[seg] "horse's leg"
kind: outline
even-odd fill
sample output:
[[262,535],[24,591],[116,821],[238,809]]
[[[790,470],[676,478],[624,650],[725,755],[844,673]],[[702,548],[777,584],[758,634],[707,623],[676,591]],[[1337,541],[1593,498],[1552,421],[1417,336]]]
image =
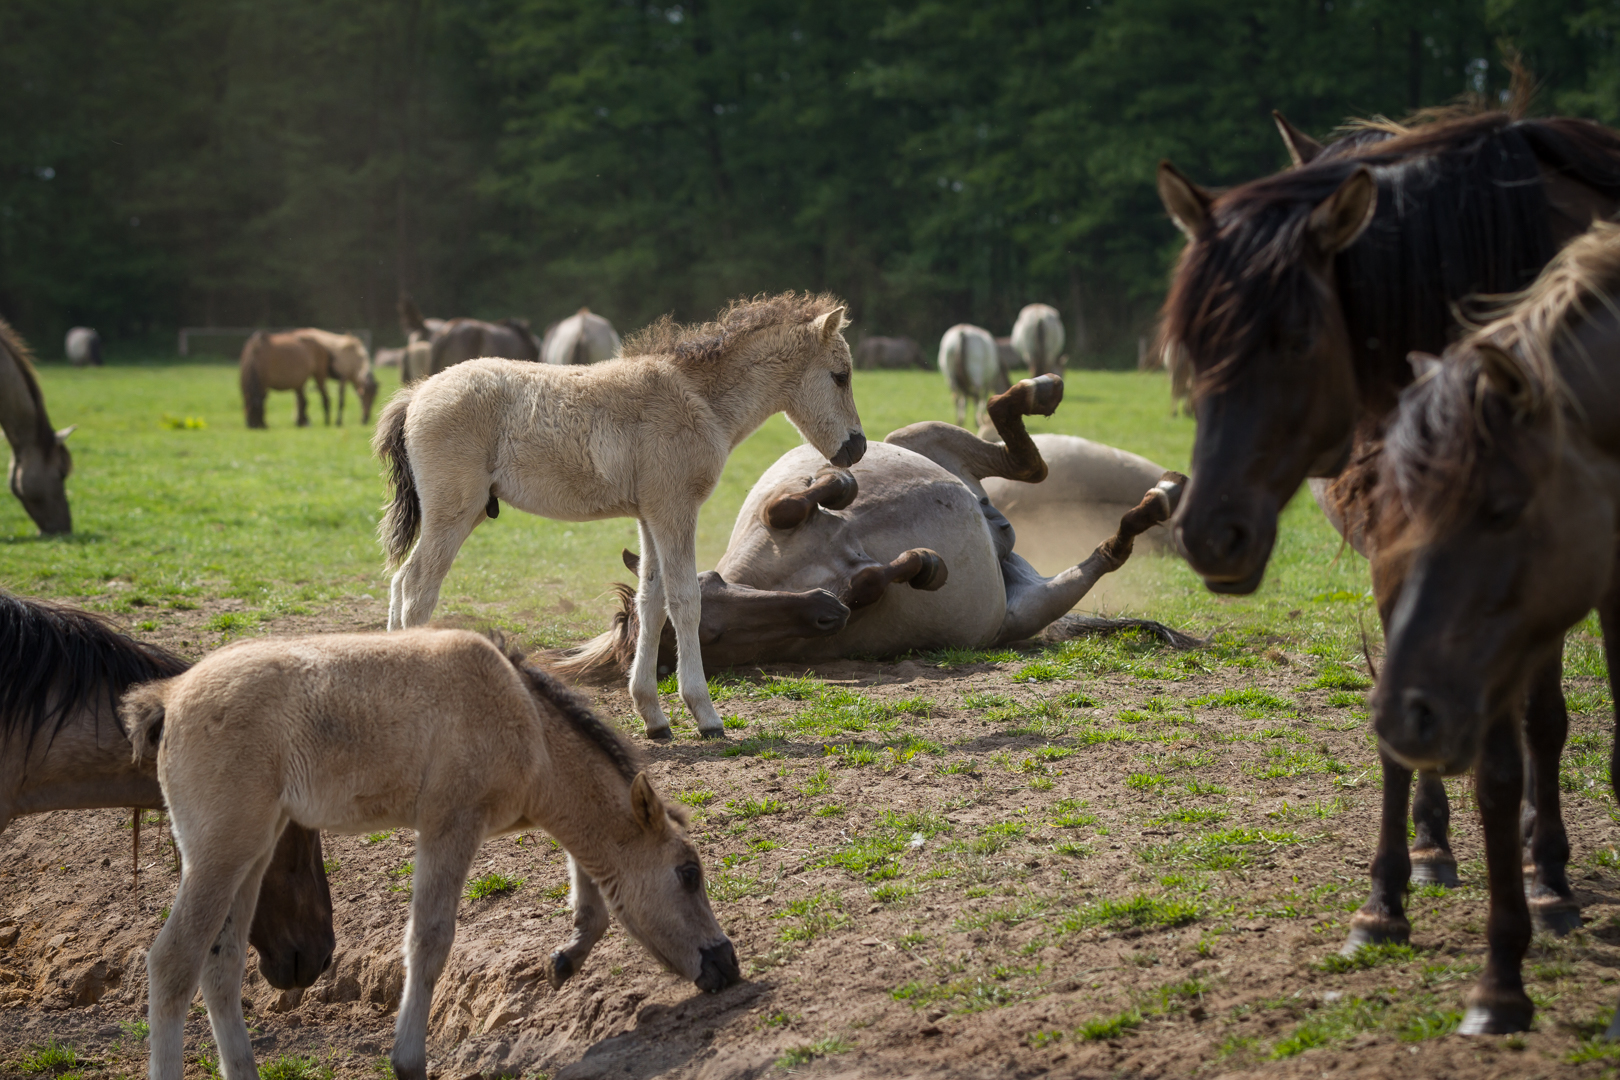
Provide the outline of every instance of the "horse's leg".
[[881,599],[891,583],[908,582],[912,588],[927,591],[935,591],[944,586],[948,578],[948,570],[941,556],[929,549],[915,548],[904,552],[888,564],[874,564],[863,568],[852,575],[846,597],[840,597],[851,609],[869,606]]
[[457,490],[466,486],[424,483],[418,473],[417,492],[421,504],[422,522],[418,542],[391,582],[389,630],[415,626],[428,622],[437,601],[440,587],[462,545],[475,527],[485,519],[489,482],[486,476],[476,490]]
[[342,426],[345,407],[345,403],[347,382],[340,378],[337,383],[338,389],[337,426]]
[[1484,830],[1490,895],[1487,934],[1488,953],[1485,967],[1468,1000],[1468,1009],[1459,1031],[1463,1034],[1500,1034],[1528,1030],[1535,1009],[1523,987],[1521,965],[1533,932],[1523,885],[1519,824],[1524,776],[1520,745],[1520,718],[1515,708],[1489,719],[1475,771],[1475,788]]
[[427,1080],[425,1034],[433,990],[453,943],[459,897],[473,858],[483,837],[482,823],[464,819],[418,834],[410,916],[405,935],[406,974],[391,1060],[397,1080]]
[[1570,852],[1565,828],[1561,815],[1559,769],[1568,727],[1568,717],[1562,691],[1562,649],[1561,644],[1556,657],[1533,675],[1525,712],[1524,727],[1529,754],[1530,799],[1533,805],[1529,845],[1533,871],[1527,901],[1537,928],[1561,936],[1580,926],[1580,910],[1565,872]]
[[609,925],[609,916],[606,904],[595,882],[569,856],[568,863],[570,878],[570,900],[573,913],[574,935],[565,947],[552,953],[549,980],[554,989],[560,989],[564,982],[580,969],[582,963]]
[[682,698],[696,721],[700,734],[706,737],[724,737],[724,723],[714,707],[708,690],[698,634],[701,611],[701,602],[695,564],[696,506],[688,512],[669,515],[673,520],[656,520],[649,524],[655,538],[669,617],[676,634],[678,683]]
[[761,519],[768,528],[783,530],[794,528],[806,521],[821,507],[838,511],[850,505],[858,494],[857,482],[849,470],[829,465],[818,470],[814,479],[808,487],[799,487],[797,481],[787,483],[767,497],[761,511]]
[[1432,884],[1452,888],[1460,885],[1454,856],[1449,846],[1449,801],[1442,779],[1433,773],[1419,772],[1412,804],[1414,836],[1410,854],[1411,880],[1419,884]]
[[965,414],[967,398],[965,394],[956,391],[953,395],[956,413],[956,425],[959,427],[965,427]]
[[248,932],[254,915],[263,874],[271,859],[272,850],[268,847],[243,878],[224,923],[205,961],[201,983],[224,1080],[259,1080],[254,1057],[242,1010],[242,989]]
[[1004,443],[991,443],[966,430],[936,421],[919,422],[893,432],[884,440],[921,454],[962,479],[978,495],[984,494],[979,482],[985,477],[996,476],[1032,483],[1042,482],[1047,474],[1047,465],[1027,432],[1022,418],[1028,415],[1051,415],[1063,397],[1063,381],[1053,375],[1024,380],[990,400],[986,411]]
[[305,427],[310,425],[308,414],[306,393],[301,383],[295,390],[297,406],[297,417],[296,426]]
[[325,379],[316,375],[315,384],[323,405],[323,426],[331,426],[331,404],[325,384]]
[[1352,915],[1350,932],[1340,954],[1350,957],[1364,945],[1388,942],[1405,943],[1410,937],[1410,924],[1404,914],[1404,897],[1411,874],[1406,829],[1413,773],[1380,751],[1379,755],[1382,768],[1382,801],[1378,845],[1371,867],[1371,890],[1368,900]]
[[630,673],[629,689],[635,709],[644,722],[648,738],[665,739],[670,737],[670,725],[659,700],[657,671],[658,651],[666,616],[664,573],[661,567],[657,542],[653,532],[645,521],[638,521],[641,552],[638,571],[638,588],[636,597],[638,628],[636,650]]

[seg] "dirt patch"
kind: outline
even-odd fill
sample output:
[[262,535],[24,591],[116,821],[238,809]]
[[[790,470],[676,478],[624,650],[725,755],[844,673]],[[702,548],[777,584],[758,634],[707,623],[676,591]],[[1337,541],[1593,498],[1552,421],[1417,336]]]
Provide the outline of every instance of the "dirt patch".
[[[433,1004],[429,1053],[438,1076],[550,1073],[553,1077],[754,1076],[793,1071],[858,1076],[1390,1076],[1600,1076],[1606,1062],[1567,1063],[1614,1007],[1620,950],[1620,887],[1606,807],[1583,794],[1584,773],[1568,774],[1566,812],[1586,927],[1565,940],[1536,940],[1526,980],[1540,1007],[1535,1031],[1514,1039],[1449,1036],[1484,953],[1482,848],[1466,781],[1451,784],[1464,889],[1413,897],[1413,949],[1349,971],[1331,965],[1351,910],[1364,899],[1378,803],[1377,762],[1352,689],[1308,686],[1326,672],[1353,683],[1349,669],[1283,653],[1229,667],[1210,654],[1182,658],[1144,646],[942,668],[915,660],[774,670],[727,684],[716,697],[733,726],[726,744],[699,742],[687,723],[673,745],[644,747],[654,781],[692,806],[716,912],[736,944],[747,981],[711,997],[667,974],[615,928],[562,992],[549,990],[541,963],[568,935],[563,854],[541,833],[489,841],[473,870],[522,880],[512,892],[462,904],[456,944]],[[144,1070],[144,957],[178,881],[162,826],[146,829],[141,892],[131,894],[127,811],[47,814],[14,822],[0,842],[0,1060],[9,1076],[48,1038],[71,1041],[86,1079]],[[295,1004],[251,974],[243,992],[261,1063],[284,1054],[309,1056],[343,1076],[372,1077],[391,1044],[412,853],[409,833],[327,839],[339,951],[332,969]],[[195,655],[209,612],[196,612],[147,635]],[[319,629],[375,628],[383,609],[365,601],[313,618]],[[211,1036],[199,1004],[187,1027],[188,1076],[203,1080]],[[630,727],[627,694],[596,691],[601,711]],[[1595,715],[1573,717],[1575,741],[1608,737]],[[318,628],[276,619],[274,632]]]

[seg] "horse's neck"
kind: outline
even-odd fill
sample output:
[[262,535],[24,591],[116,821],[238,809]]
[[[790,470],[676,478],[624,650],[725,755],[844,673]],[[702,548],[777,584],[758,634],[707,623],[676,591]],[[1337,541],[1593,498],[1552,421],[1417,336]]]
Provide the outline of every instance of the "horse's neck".
[[0,425],[15,455],[37,445],[37,425],[47,422],[36,407],[28,386],[27,379],[18,362],[4,346],[0,344]]
[[777,339],[747,346],[716,362],[713,370],[703,371],[700,362],[694,373],[700,382],[701,390],[716,418],[726,430],[730,447],[734,448],[774,414],[786,407],[790,368],[783,360],[783,354],[792,343]]
[[1620,318],[1610,309],[1592,303],[1593,312],[1577,331],[1573,342],[1566,340],[1555,350],[1555,362],[1576,409],[1576,419],[1596,447],[1612,457],[1620,460]]
[[9,816],[53,810],[127,806],[162,807],[161,790],[152,767],[143,769],[132,763],[130,745],[104,703],[73,711],[53,738],[48,730],[37,733],[30,748],[26,731],[13,732],[0,741],[0,808],[9,809]]

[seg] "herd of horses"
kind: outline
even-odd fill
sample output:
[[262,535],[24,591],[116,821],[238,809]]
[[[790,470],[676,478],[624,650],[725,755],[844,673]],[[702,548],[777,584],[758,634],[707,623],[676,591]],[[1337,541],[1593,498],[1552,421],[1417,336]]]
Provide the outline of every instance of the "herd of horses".
[[[1534,925],[1561,934],[1579,925],[1557,777],[1568,721],[1561,687],[1563,635],[1597,608],[1614,692],[1620,628],[1620,225],[1620,134],[1583,120],[1455,111],[1412,124],[1364,123],[1322,146],[1277,118],[1293,167],[1216,193],[1160,164],[1160,199],[1187,239],[1163,311],[1159,348],[1197,423],[1191,475],[1115,470],[1143,480],[1114,533],[1079,565],[1046,579],[1014,552],[1016,530],[997,504],[1047,479],[1046,445],[1025,431],[1023,417],[1050,414],[1062,400],[1062,376],[1047,371],[985,395],[995,441],[944,423],[915,424],[869,445],[853,400],[844,306],[832,296],[787,294],[740,300],[702,326],[657,322],[590,363],[535,363],[547,350],[523,325],[419,321],[428,369],[383,408],[373,442],[393,490],[379,536],[392,566],[388,633],[252,640],[223,648],[192,667],[81,612],[18,598],[0,599],[0,648],[29,674],[0,686],[9,815],[69,806],[166,804],[185,865],[172,913],[148,957],[153,1078],[180,1080],[184,1011],[201,984],[227,1080],[254,1075],[238,994],[249,942],[272,985],[309,985],[332,954],[331,916],[316,830],[416,829],[418,849],[393,1067],[402,1080],[426,1078],[426,1007],[453,938],[456,900],[477,845],[498,832],[544,827],[569,851],[574,939],[550,959],[554,985],[575,973],[612,916],[669,969],[714,992],[740,978],[735,952],[715,921],[681,810],[658,797],[631,748],[555,676],[624,678],[650,738],[670,735],[655,684],[670,668],[701,733],[723,737],[704,669],[774,659],[811,660],[1119,628],[1063,615],[1156,524],[1170,523],[1177,548],[1215,592],[1250,593],[1262,582],[1282,507],[1307,479],[1331,521],[1368,561],[1388,649],[1370,704],[1383,773],[1382,814],[1368,900],[1354,915],[1345,951],[1410,937],[1403,897],[1411,880],[1456,884],[1443,776],[1474,771],[1489,880],[1488,954],[1460,1029],[1467,1034],[1525,1031],[1535,1014],[1520,971]],[[504,504],[566,521],[631,515],[640,525],[637,583],[604,635],[531,664],[497,639],[423,628],[459,546]],[[716,571],[696,573],[694,523],[732,448],[778,411],[806,437],[754,484]],[[18,496],[40,469],[71,467],[14,334],[0,336],[22,389],[0,388]],[[988,334],[963,324],[941,341],[942,370],[1006,371]],[[1060,357],[1062,322],[1035,311],[1021,340]],[[504,330],[532,356],[456,357]],[[582,310],[559,355],[589,356],[592,327]],[[1195,644],[1165,627],[1141,623],[1176,645]]]

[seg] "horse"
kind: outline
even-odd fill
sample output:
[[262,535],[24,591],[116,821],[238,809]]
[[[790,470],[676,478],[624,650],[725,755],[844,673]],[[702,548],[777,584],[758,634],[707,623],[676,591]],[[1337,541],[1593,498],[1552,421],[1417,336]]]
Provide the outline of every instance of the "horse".
[[1015,322],[1011,336],[1011,343],[1021,357],[1033,376],[1051,373],[1061,373],[1064,366],[1063,348],[1065,336],[1061,317],[1056,309],[1046,304],[1030,304],[1022,308]]
[[399,1080],[427,1080],[426,1025],[432,993],[453,942],[459,897],[476,851],[488,837],[539,827],[555,837],[569,855],[574,936],[551,957],[548,974],[555,988],[577,970],[613,916],[664,965],[712,994],[740,980],[735,950],[713,915],[684,813],[661,799],[624,740],[556,679],[485,637],[465,631],[420,629],[396,634],[351,634],[247,640],[216,651],[183,675],[132,690],[121,708],[139,759],[153,756],[185,863],[170,915],[148,955],[151,1080],[181,1080],[184,1021],[200,981],[226,1080],[252,1080],[258,1076],[241,1008],[244,934],[277,833],[289,822],[348,834],[404,826],[417,832],[409,919],[405,934],[406,974],[390,1061]]
[[853,353],[855,368],[862,370],[907,370],[915,368],[927,369],[928,364],[919,345],[908,337],[866,336],[858,344]]
[[65,491],[65,479],[71,474],[73,463],[66,441],[77,425],[53,431],[28,346],[9,324],[0,318],[0,425],[11,448],[8,476],[11,493],[18,498],[42,535],[69,534],[72,528],[71,511]]
[[401,327],[406,336],[407,345],[417,342],[429,342],[447,326],[449,320],[424,317],[410,296],[402,294],[397,304]]
[[[1178,546],[1212,591],[1242,594],[1258,588],[1273,543],[1279,509],[1307,477],[1339,478],[1321,492],[1331,520],[1364,555],[1373,532],[1367,495],[1377,474],[1382,427],[1410,373],[1407,352],[1443,348],[1460,304],[1471,294],[1519,289],[1565,242],[1620,205],[1620,136],[1594,123],[1564,118],[1521,120],[1507,112],[1446,116],[1424,125],[1368,124],[1287,171],[1212,195],[1162,161],[1158,191],[1173,221],[1188,236],[1165,302],[1158,343],[1179,394],[1190,395],[1197,422],[1191,482],[1172,532]],[[1378,941],[1406,941],[1410,931],[1402,899],[1410,879],[1456,885],[1455,861],[1447,840],[1448,803],[1439,778],[1422,774],[1410,809],[1417,836],[1409,853],[1405,828],[1412,772],[1382,753],[1383,809],[1369,901],[1354,915],[1345,951]],[[1555,774],[1567,724],[1558,664],[1551,661],[1532,683],[1525,722],[1538,775]],[[1569,897],[1555,792],[1534,782],[1536,888]],[[1378,613],[1388,628],[1395,591],[1389,589]],[[1555,907],[1547,909],[1555,933],[1571,928]]]
[[957,426],[967,426],[967,407],[972,402],[974,425],[980,428],[987,426],[988,420],[983,417],[980,403],[1009,389],[1009,377],[999,358],[993,336],[986,330],[963,322],[948,329],[942,337],[938,353],[938,365],[951,391],[956,408]]
[[[1173,473],[1158,474],[1136,494],[1116,533],[1081,563],[1049,579],[1041,576],[1013,550],[1015,532],[985,494],[989,477],[1014,477],[1036,484],[1047,471],[1041,453],[1024,429],[1024,415],[1050,415],[1062,398],[1061,378],[1048,376],[1021,382],[989,402],[989,413],[1005,444],[990,443],[949,423],[925,422],[895,431],[851,469],[819,468],[810,447],[791,449],[761,476],[745,500],[718,568],[700,575],[701,611],[699,634],[705,670],[772,662],[812,663],[843,657],[887,656],[938,648],[988,648],[1041,636],[1048,640],[1132,628],[1142,628],[1181,648],[1197,642],[1153,622],[1063,617],[1102,577],[1128,560],[1134,538],[1170,517],[1185,478]],[[638,633],[633,589],[620,585],[621,609],[606,632],[579,646],[546,654],[559,675],[596,680],[622,676],[634,663]],[[667,669],[674,652],[667,633],[660,643],[660,670]],[[626,565],[635,570],[637,560],[626,551]]]
[[335,333],[314,328],[305,328],[292,332],[326,352],[326,368],[338,384],[339,394],[337,425],[342,426],[346,387],[353,384],[362,408],[362,423],[369,423],[372,405],[378,390],[378,385],[371,360],[363,343],[356,335]]
[[426,622],[455,555],[475,526],[499,513],[499,499],[528,512],[566,521],[632,516],[638,519],[642,558],[638,602],[641,643],[628,688],[650,738],[669,738],[669,723],[659,701],[654,659],[666,611],[678,637],[680,694],[705,736],[724,736],[723,721],[713,707],[704,677],[698,642],[699,600],[695,550],[697,509],[713,490],[731,450],[773,414],[782,410],[821,456],[844,468],[858,463],[867,448],[851,389],[851,357],[842,333],[845,305],[829,295],[787,294],[732,302],[713,323],[681,328],[666,316],[627,341],[621,358],[585,367],[562,367],[486,358],[465,363],[397,393],[381,415],[372,447],[392,475],[393,496],[378,530],[391,566],[399,566],[390,585],[390,630]]
[[[0,593],[0,654],[8,658],[8,675],[0,684],[0,832],[17,816],[55,810],[125,807],[160,809],[165,806],[155,770],[131,761],[131,746],[117,719],[117,701],[131,686],[184,673],[188,662],[158,647],[128,638],[91,612]],[[248,939],[259,954],[259,971],[272,986],[285,990],[309,987],[329,964],[334,950],[333,914],[318,833],[290,824],[278,841],[272,872],[265,875]]]
[[[1470,997],[1464,1033],[1504,1033],[1528,1029],[1535,1008],[1523,989],[1521,963],[1532,932],[1531,908],[1562,903],[1579,917],[1572,898],[1524,893],[1521,870],[1519,805],[1524,774],[1516,725],[1519,703],[1540,670],[1560,656],[1565,633],[1596,606],[1600,614],[1611,687],[1620,701],[1620,599],[1615,536],[1620,532],[1620,308],[1620,227],[1601,222],[1563,251],[1514,306],[1453,346],[1442,361],[1417,357],[1426,373],[1404,394],[1388,433],[1374,501],[1392,510],[1378,517],[1377,558],[1405,562],[1384,667],[1370,702],[1380,746],[1406,766],[1452,775],[1474,767],[1477,800],[1485,828],[1490,897],[1488,961]],[[1557,759],[1536,778],[1557,797]],[[1611,757],[1611,781],[1620,797],[1620,757]],[[1620,1015],[1608,1035],[1620,1037]]]
[[251,429],[265,429],[265,402],[268,390],[293,390],[297,401],[297,426],[304,427],[310,424],[304,386],[313,379],[322,402],[324,421],[329,426],[331,422],[331,405],[325,384],[330,374],[330,354],[319,344],[300,333],[271,333],[257,330],[245,344],[239,360],[239,376],[247,427]]
[[995,337],[997,355],[1005,371],[1010,372],[1015,369],[1022,369],[1028,367],[1027,361],[1012,343],[1012,337]]
[[594,363],[614,357],[621,347],[621,339],[608,320],[583,307],[579,311],[549,328],[541,344],[541,359],[548,364],[574,365]]
[[96,366],[103,366],[102,349],[102,340],[98,332],[89,327],[74,327],[67,332],[64,342],[64,354],[75,367]]

